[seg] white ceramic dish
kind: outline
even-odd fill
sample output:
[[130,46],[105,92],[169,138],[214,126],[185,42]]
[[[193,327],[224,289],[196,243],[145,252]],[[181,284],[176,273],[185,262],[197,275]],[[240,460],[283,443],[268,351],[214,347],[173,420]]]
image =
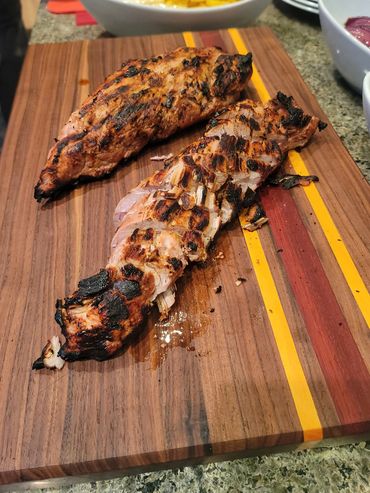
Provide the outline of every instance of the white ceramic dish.
[[351,86],[361,93],[364,78],[366,73],[370,71],[370,49],[363,44],[347,31],[344,26],[349,17],[370,16],[370,0],[319,0],[319,13],[322,30],[333,59],[334,63],[339,71]]
[[131,3],[127,0],[81,0],[86,8],[106,30],[118,36],[175,32],[193,30],[207,30],[231,27],[245,26],[252,23],[266,7],[271,0],[240,0],[236,2],[216,7],[192,8],[178,8],[153,6]]
[[370,72],[368,72],[364,79],[363,84],[363,90],[362,94],[363,102],[363,107],[364,113],[367,123],[368,130],[370,135]]

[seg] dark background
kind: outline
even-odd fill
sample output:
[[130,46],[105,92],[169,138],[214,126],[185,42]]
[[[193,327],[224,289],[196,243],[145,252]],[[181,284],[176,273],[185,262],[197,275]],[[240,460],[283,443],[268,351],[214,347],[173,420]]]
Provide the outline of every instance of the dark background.
[[21,15],[21,8],[19,0],[0,0],[0,148],[3,139],[6,123],[9,117],[12,103],[19,75],[28,41],[28,35],[23,25]]

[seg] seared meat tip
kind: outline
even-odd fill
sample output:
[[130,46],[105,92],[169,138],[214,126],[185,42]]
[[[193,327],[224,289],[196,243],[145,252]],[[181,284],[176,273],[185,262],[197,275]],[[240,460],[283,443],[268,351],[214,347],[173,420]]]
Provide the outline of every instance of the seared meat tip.
[[148,143],[164,139],[171,135],[179,129],[187,127],[210,116],[214,112],[238,100],[252,73],[252,55],[229,55],[216,48],[179,48],[165,55],[146,59],[131,60],[123,64],[121,68],[107,78],[70,118],[61,131],[56,142],[49,151],[46,164],[42,171],[34,192],[36,200],[52,198],[63,187],[77,183],[81,179],[100,177],[109,173],[122,161],[137,153]]
[[[230,107],[214,118],[205,134],[167,162],[165,167],[143,181],[118,203],[114,218],[117,229],[112,242],[111,256],[105,269],[79,283],[78,288],[71,296],[57,302],[56,319],[66,340],[59,351],[59,358],[69,361],[85,358],[101,360],[117,354],[127,342],[128,336],[139,331],[149,309],[156,303],[162,315],[166,317],[175,300],[175,283],[190,262],[207,260],[208,247],[221,227],[231,220],[242,207],[249,207],[248,216],[251,229],[260,226],[265,219],[262,209],[255,204],[256,191],[273,171],[279,167],[287,151],[306,144],[319,126],[319,119],[305,114],[292,98],[279,94],[265,105],[247,100]],[[190,62],[197,67],[199,60]],[[221,251],[216,258],[224,257]]]

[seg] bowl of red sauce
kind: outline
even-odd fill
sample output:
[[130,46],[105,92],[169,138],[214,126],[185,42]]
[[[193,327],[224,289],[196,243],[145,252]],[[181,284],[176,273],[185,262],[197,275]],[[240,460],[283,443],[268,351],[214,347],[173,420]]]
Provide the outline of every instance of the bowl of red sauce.
[[370,70],[370,0],[319,0],[319,12],[322,31],[335,65],[338,70],[344,78],[356,91],[361,93],[365,76]]
[[349,32],[362,43],[370,49],[370,17],[366,16],[361,16],[357,17],[352,17],[348,18],[345,24],[345,29]]

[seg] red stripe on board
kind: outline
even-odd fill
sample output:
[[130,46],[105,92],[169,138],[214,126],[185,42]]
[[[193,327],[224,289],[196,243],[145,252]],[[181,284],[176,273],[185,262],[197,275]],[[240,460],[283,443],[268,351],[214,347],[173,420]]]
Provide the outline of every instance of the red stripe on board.
[[301,218],[296,205],[290,192],[279,188],[266,188],[261,195],[262,202],[269,219],[269,223],[277,250],[281,249],[281,257],[291,286],[301,312],[314,349],[325,378],[339,417],[343,425],[349,425],[348,430],[354,434],[370,430],[370,376],[330,284],[314,246]]
[[217,31],[211,31],[207,32],[200,32],[200,37],[204,46],[207,47],[216,46],[222,49],[222,50],[226,50],[225,44],[219,32]]

